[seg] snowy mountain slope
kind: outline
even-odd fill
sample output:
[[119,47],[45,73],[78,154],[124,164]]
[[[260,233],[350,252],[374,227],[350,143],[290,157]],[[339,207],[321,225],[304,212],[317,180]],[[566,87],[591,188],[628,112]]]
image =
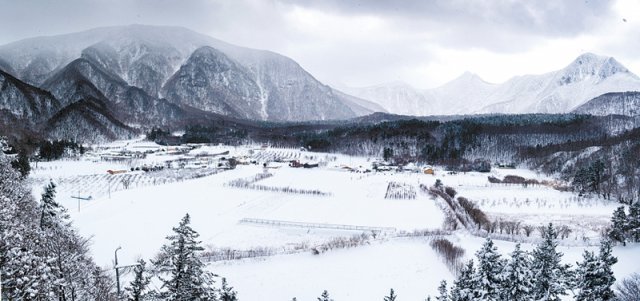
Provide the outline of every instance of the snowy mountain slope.
[[140,126],[144,128],[154,125],[159,126],[165,126],[169,124],[178,124],[181,119],[188,119],[194,117],[201,117],[204,112],[181,107],[166,100],[150,96],[140,88],[130,86],[119,76],[99,66],[89,58],[80,58],[73,61],[52,75],[42,86],[53,93],[65,106],[73,104],[77,101],[85,99],[95,99],[104,103],[106,111],[102,114],[110,113],[120,121],[124,121],[131,125]]
[[47,90],[54,94],[64,105],[69,105],[80,98],[84,98],[88,94],[96,98],[108,98],[115,102],[118,102],[119,95],[126,89],[127,83],[116,75],[104,69],[99,67],[93,62],[84,58],[80,58],[73,61],[61,69],[57,71],[41,85],[43,89]]
[[[351,110],[345,97],[341,97],[330,88],[317,80],[291,59],[272,52],[239,47],[183,28],[133,25],[129,26],[101,28],[83,32],[58,36],[34,38],[0,46],[0,59],[4,60],[20,79],[40,85],[45,83],[68,64],[79,58],[83,58],[125,82],[130,86],[139,88],[152,97],[164,97],[163,92],[171,92],[169,80],[182,70],[181,76],[186,76],[181,67],[186,64],[196,50],[206,45],[216,49],[227,57],[237,71],[243,75],[237,85],[251,88],[241,93],[245,99],[234,105],[245,108],[232,117],[255,118],[265,120],[308,120],[349,118],[374,112],[365,109],[373,105],[364,106],[357,114]],[[213,95],[200,91],[191,91],[189,85],[182,85],[181,99],[201,99]],[[216,72],[190,74],[193,78],[204,76],[199,81],[214,83],[221,78],[208,78]],[[218,88],[231,90],[219,92],[227,95],[239,95],[232,86],[223,85]],[[201,108],[208,107],[204,102],[193,107]],[[220,101],[216,99],[206,99],[209,103]],[[222,112],[219,108],[211,112]],[[110,98],[109,92],[104,95]]]
[[0,70],[5,71],[3,72],[11,74],[14,72],[9,63],[4,60],[1,57],[0,60]]
[[469,72],[464,72],[461,76],[442,86],[428,91],[436,101],[434,105],[436,112],[442,112],[441,114],[451,115],[456,114],[468,114],[470,107],[476,107],[485,105],[489,102],[488,97],[496,88],[496,84],[487,83],[478,76]]
[[53,115],[61,106],[58,100],[50,93],[22,82],[4,71],[0,70],[0,111],[13,116],[25,124],[34,124],[45,120]]
[[390,113],[405,115],[431,115],[436,113],[433,107],[433,101],[432,96],[414,88],[405,83],[399,82],[384,84],[362,88],[342,88],[348,93],[360,98],[370,100],[383,108]]
[[197,49],[175,75],[172,76],[162,90],[163,95],[169,100],[175,103],[184,104],[200,109],[216,113],[235,116],[250,119],[260,119],[260,112],[265,111],[264,104],[261,100],[261,90],[247,69],[241,66],[221,52],[211,47],[206,46]]
[[514,78],[499,86],[497,90],[488,97],[493,104],[487,106],[477,111],[484,113],[561,113],[568,112],[589,100],[606,93],[611,92],[640,91],[640,79],[613,58],[586,53],[578,57],[564,69],[540,75],[529,75]]
[[613,115],[640,116],[640,92],[615,92],[613,93],[608,93],[597,97],[576,108],[573,112],[581,114],[588,114],[602,116]]
[[122,123],[111,114],[104,103],[100,99],[89,98],[80,100],[64,108],[54,115],[44,126],[44,131],[49,138],[54,139],[70,139],[80,142],[100,142],[109,141],[120,138],[133,138],[137,133],[135,130]]
[[419,90],[405,84],[387,84],[364,88],[347,89],[347,91],[356,96],[374,101],[392,113],[408,115],[438,115],[492,113],[565,113],[600,95],[611,92],[640,91],[640,79],[613,58],[587,53],[578,57],[566,67],[560,70],[539,75],[525,75],[515,77],[502,84],[491,84],[470,73],[466,73],[444,85],[433,89]]
[[347,89],[350,93],[362,98],[372,100],[390,112],[395,114],[420,116],[429,115],[448,115],[469,113],[470,106],[475,107],[481,107],[486,101],[486,96],[492,92],[496,86],[484,81],[476,75],[465,71],[465,73],[445,85],[433,89],[425,90],[418,90],[405,83],[398,82],[357,89]]
[[332,92],[342,99],[343,102],[355,113],[359,116],[364,116],[372,113],[371,112],[385,113],[388,111],[381,106],[373,102],[349,95],[340,91],[333,89]]

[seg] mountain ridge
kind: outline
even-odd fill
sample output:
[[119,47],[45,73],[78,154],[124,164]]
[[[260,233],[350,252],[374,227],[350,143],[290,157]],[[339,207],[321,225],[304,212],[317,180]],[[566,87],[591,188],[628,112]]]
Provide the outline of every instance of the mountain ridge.
[[[280,121],[290,121],[346,119],[373,112],[368,108],[380,108],[373,104],[366,104],[366,100],[357,100],[364,106],[353,106],[353,101],[317,80],[292,59],[270,51],[240,47],[181,27],[166,27],[142,25],[123,26],[99,28],[81,32],[47,37],[39,37],[27,39],[0,46],[0,57],[20,79],[35,86],[50,87],[49,81],[68,65],[79,59],[86,59],[94,64],[93,70],[103,69],[132,87],[139,88],[151,97],[158,99],[167,98],[172,103],[207,110],[203,103],[207,101],[221,103],[220,99],[199,99],[200,103],[184,101],[198,98],[197,92],[184,89],[179,99],[171,92],[170,81],[188,63],[193,53],[203,47],[210,47],[225,55],[235,70],[243,75],[237,85],[251,86],[250,93],[245,95],[240,91],[234,91],[230,85],[219,83],[213,78],[202,79],[223,90],[218,95],[235,95],[246,101],[250,100],[256,104],[242,105],[237,97],[214,109],[211,113],[227,113],[239,118]],[[99,77],[85,76],[112,101],[115,93],[108,93],[95,82]]]
[[[347,91],[356,96],[366,98],[380,105],[391,113],[407,115],[439,115],[504,113],[509,114],[536,113],[567,113],[590,100],[603,94],[611,92],[640,91],[640,79],[612,57],[601,56],[591,53],[583,53],[562,69],[540,74],[532,74],[515,76],[504,82],[497,84],[489,83],[472,73],[466,72],[449,82],[435,88],[421,90],[414,88],[407,84],[390,83],[361,88],[346,88]],[[453,89],[446,88],[458,86]],[[466,81],[468,84],[460,84]]]

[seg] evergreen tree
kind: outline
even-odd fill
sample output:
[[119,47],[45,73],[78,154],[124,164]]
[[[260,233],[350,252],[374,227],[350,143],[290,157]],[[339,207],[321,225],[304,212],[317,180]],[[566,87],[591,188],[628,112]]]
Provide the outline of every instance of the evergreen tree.
[[601,244],[598,257],[600,264],[600,268],[599,272],[601,276],[601,282],[599,288],[601,301],[615,300],[615,294],[612,288],[616,281],[616,279],[612,270],[612,266],[618,261],[617,258],[612,255],[612,246],[611,242],[605,240]]
[[476,254],[478,261],[478,267],[476,273],[473,275],[474,279],[476,293],[474,294],[479,296],[480,300],[495,301],[499,300],[500,298],[501,275],[504,265],[504,263],[493,242],[490,238],[487,238],[481,249]]
[[331,299],[327,290],[324,290],[319,298],[316,299],[319,301],[333,301],[335,300]]
[[505,267],[503,275],[502,294],[502,300],[521,301],[533,301],[532,293],[533,285],[533,280],[531,268],[531,263],[527,253],[521,250],[520,244],[517,244],[514,251],[511,254],[511,259]]
[[601,189],[601,185],[605,178],[604,171],[605,165],[602,160],[596,160],[590,165],[588,170],[589,172],[589,185],[590,190],[600,195]]
[[445,301],[449,300],[447,286],[447,284],[445,280],[442,280],[438,288],[438,292],[439,294],[436,298],[435,296],[436,301]]
[[385,296],[383,300],[386,301],[395,301],[397,296],[394,291],[392,287],[390,290],[389,296]]
[[627,225],[626,230],[629,237],[631,241],[636,242],[640,242],[640,200],[630,205],[629,209],[629,213],[627,217]]
[[578,292],[576,296],[576,300],[583,301],[610,301],[615,299],[615,294],[612,288],[616,280],[611,266],[616,263],[617,259],[612,254],[612,246],[611,242],[605,240],[601,244],[598,257],[591,251],[585,251],[583,261],[578,264],[576,275],[576,281]]
[[162,284],[160,296],[166,300],[175,301],[193,301],[216,300],[215,290],[213,286],[213,275],[204,270],[204,265],[197,253],[204,251],[198,240],[199,234],[190,227],[190,217],[187,213],[182,219],[178,226],[173,228],[174,234],[167,236],[168,243],[163,246],[156,260],[152,262],[160,273],[167,273],[171,276],[167,278],[160,277]]
[[451,301],[472,301],[477,300],[478,297],[475,289],[476,285],[474,277],[475,271],[473,260],[471,260],[461,269],[460,274],[454,282],[453,286],[451,290]]
[[229,286],[228,285],[226,279],[227,278],[222,278],[221,285],[220,293],[220,297],[219,300],[222,301],[238,301],[237,296],[237,292],[233,290],[233,287]]
[[63,222],[69,217],[66,213],[66,209],[59,204],[55,201],[56,187],[54,182],[50,181],[50,183],[46,186],[44,191],[41,196],[40,211],[41,211],[40,220],[40,228],[42,229],[54,227],[57,222]]
[[598,298],[596,286],[600,280],[597,273],[599,266],[598,260],[592,251],[586,251],[585,249],[583,256],[583,262],[578,263],[576,271],[576,281],[578,293],[575,297],[576,300],[583,301],[594,301],[599,300]]
[[624,245],[626,245],[626,236],[625,232],[627,224],[627,215],[626,217],[624,206],[619,206],[614,212],[611,220],[612,224],[611,228],[608,233],[608,236],[611,240],[622,243]]
[[31,169],[28,157],[26,152],[24,151],[19,151],[17,159],[11,162],[11,166],[15,169],[21,174],[22,178],[26,178],[30,172],[32,170]]
[[557,232],[551,223],[545,230],[543,236],[543,240],[532,253],[533,257],[532,269],[534,280],[533,296],[535,300],[560,301],[562,296],[567,294],[566,292],[571,283],[570,266],[561,264],[562,253],[557,251]]
[[129,286],[125,288],[125,293],[126,291],[128,301],[140,301],[144,300],[147,293],[150,278],[147,274],[146,267],[146,262],[142,259],[140,259],[137,266],[134,267],[134,279]]

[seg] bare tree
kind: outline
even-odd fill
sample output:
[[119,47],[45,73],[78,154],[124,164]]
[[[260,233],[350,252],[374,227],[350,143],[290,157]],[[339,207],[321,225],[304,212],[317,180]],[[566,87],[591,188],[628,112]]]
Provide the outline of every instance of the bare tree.
[[640,300],[640,274],[634,272],[630,277],[626,278],[620,283],[616,286],[616,297],[617,295],[616,301],[635,301]]

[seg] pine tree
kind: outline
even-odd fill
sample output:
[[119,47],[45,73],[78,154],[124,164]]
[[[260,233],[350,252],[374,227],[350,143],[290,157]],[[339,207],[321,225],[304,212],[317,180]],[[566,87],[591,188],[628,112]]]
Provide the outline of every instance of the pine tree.
[[583,256],[583,262],[578,263],[576,271],[576,280],[578,293],[575,297],[576,300],[583,301],[594,301],[599,300],[596,287],[599,281],[597,272],[599,268],[599,264],[597,259],[592,251],[586,251],[585,249]]
[[533,282],[531,267],[531,263],[527,253],[521,250],[520,244],[517,244],[514,251],[511,254],[511,259],[505,267],[503,275],[502,290],[502,300],[521,301],[530,301],[534,300],[532,296]]
[[618,261],[617,258],[612,255],[612,246],[611,242],[605,240],[601,244],[598,258],[600,263],[600,268],[599,272],[601,276],[601,286],[599,286],[599,292],[601,300],[604,301],[615,300],[615,294],[612,288],[616,281],[616,279],[612,270],[612,266]]
[[549,224],[543,235],[543,240],[532,253],[533,257],[533,262],[532,269],[534,280],[533,296],[535,300],[561,301],[561,296],[568,294],[566,292],[570,285],[571,277],[569,266],[561,264],[562,253],[557,251],[557,233],[552,224]]
[[474,278],[475,270],[473,260],[471,260],[462,268],[458,277],[454,282],[453,286],[451,290],[451,301],[472,301],[477,300],[478,296],[475,289],[477,285]]
[[55,201],[56,187],[55,183],[51,181],[45,188],[45,189],[41,196],[40,209],[41,213],[40,220],[40,229],[50,228],[54,227],[58,222],[67,223],[68,216],[66,212],[66,209],[59,204]]
[[167,236],[168,243],[163,246],[157,258],[153,262],[159,272],[163,273],[167,273],[171,276],[167,279],[160,277],[162,284],[160,296],[166,300],[177,301],[189,301],[216,300],[215,291],[213,284],[213,275],[204,270],[204,265],[197,254],[204,249],[200,246],[201,242],[197,240],[199,234],[190,227],[190,217],[187,213],[182,219],[178,226],[173,228],[174,234]]
[[134,279],[129,286],[125,288],[126,295],[128,301],[140,301],[144,300],[148,289],[150,278],[147,274],[146,267],[146,262],[142,259],[140,259],[137,266],[134,267]]
[[585,301],[610,301],[616,298],[615,294],[612,288],[616,280],[611,266],[616,263],[617,259],[612,254],[612,247],[611,242],[605,240],[601,244],[598,257],[591,251],[585,251],[583,257],[583,261],[578,264],[576,275],[576,281],[578,292],[576,296],[576,300]]
[[476,293],[475,294],[479,296],[481,300],[494,301],[500,299],[501,274],[504,266],[504,263],[493,242],[490,238],[487,238],[481,249],[476,254],[478,261],[478,267],[476,273],[473,275],[474,279]]
[[324,290],[319,298],[318,299],[317,297],[318,301],[333,301],[335,300],[331,299],[327,290]]
[[395,301],[397,296],[394,291],[392,287],[390,290],[389,296],[385,296],[383,300],[386,301]]
[[436,301],[445,301],[449,300],[447,286],[447,284],[445,280],[442,280],[438,288],[438,292],[439,294],[436,298],[435,296]]
[[233,290],[233,287],[229,286],[228,285],[226,279],[227,278],[222,278],[221,284],[220,295],[219,301],[238,301],[237,296],[237,292]]
[[640,242],[640,201],[633,203],[629,208],[629,213],[627,216],[627,220],[628,222],[626,227],[626,231],[628,234],[631,241],[636,242]]
[[608,236],[611,240],[622,243],[624,245],[626,245],[626,236],[625,232],[628,221],[625,212],[624,206],[619,206],[614,212],[611,220],[612,224],[610,231],[608,232]]
[[26,152],[24,151],[19,151],[17,159],[11,162],[11,166],[15,169],[21,174],[22,178],[26,178],[30,172],[32,170],[31,169],[28,157]]

